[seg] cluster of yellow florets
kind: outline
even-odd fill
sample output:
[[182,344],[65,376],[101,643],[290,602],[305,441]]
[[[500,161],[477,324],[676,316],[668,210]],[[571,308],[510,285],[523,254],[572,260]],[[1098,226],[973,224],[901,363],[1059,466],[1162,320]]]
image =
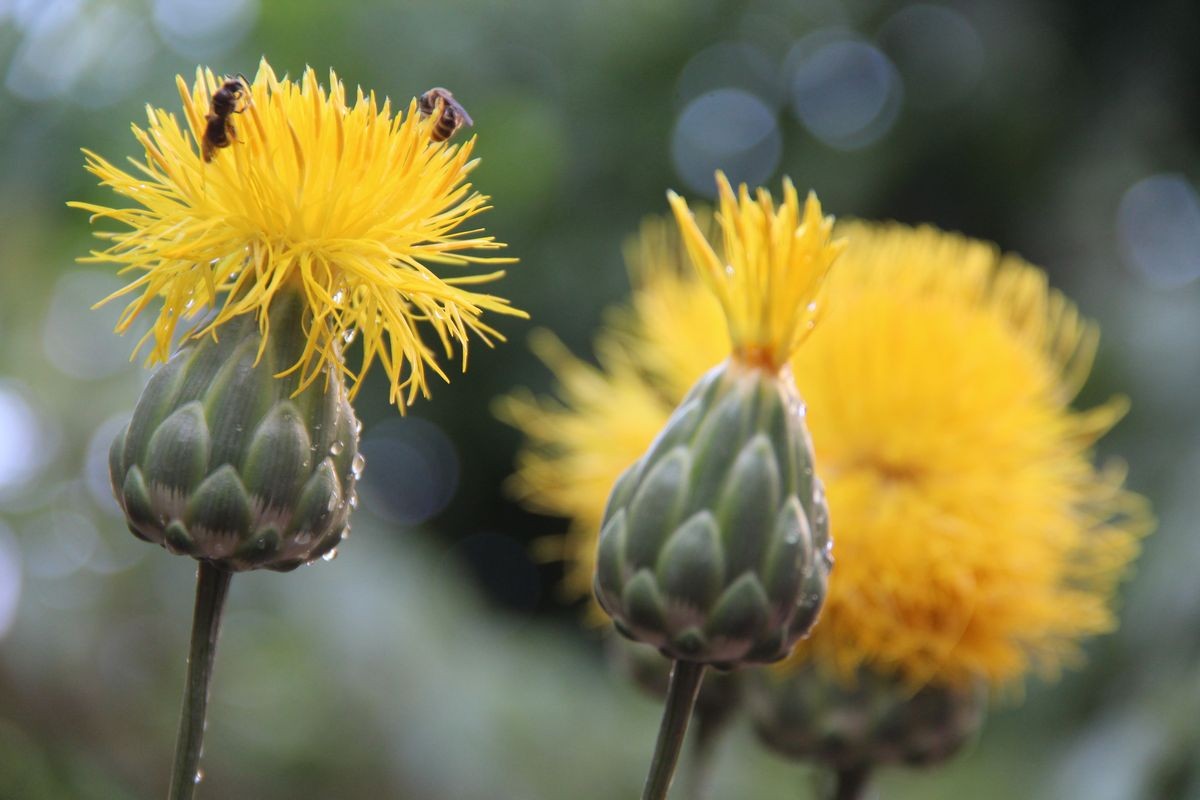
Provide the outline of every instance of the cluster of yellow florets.
[[671,191],[668,196],[687,251],[700,274],[721,305],[729,330],[734,358],[777,371],[812,331],[817,313],[816,295],[843,243],[831,240],[832,218],[823,217],[816,195],[810,194],[801,210],[798,194],[789,179],[784,180],[782,201],[777,209],[769,192],[760,188],[753,198],[744,184],[736,195],[723,173],[717,173],[719,205],[717,217],[721,230],[721,257],[700,229],[683,199]]
[[[836,227],[847,246],[822,289],[822,320],[789,362],[805,402],[820,474],[826,483],[837,557],[821,622],[796,653],[847,675],[863,664],[917,683],[985,680],[996,686],[1017,681],[1034,667],[1052,671],[1075,656],[1080,638],[1112,628],[1111,593],[1150,524],[1144,500],[1122,489],[1120,471],[1100,471],[1092,464],[1091,446],[1125,411],[1122,399],[1082,412],[1069,405],[1090,369],[1097,333],[1062,295],[1048,288],[1044,273],[983,243],[934,230],[852,223]],[[660,222],[649,222],[632,254],[635,285],[632,300],[599,337],[600,370],[559,352],[548,362],[566,388],[588,375],[587,402],[568,389],[547,428],[542,409],[526,397],[509,399],[502,410],[530,436],[512,485],[540,508],[575,520],[561,553],[568,561],[569,589],[585,592],[592,567],[595,531],[609,485],[639,456],[695,379],[731,352],[721,303],[693,274]],[[611,414],[596,394],[609,398],[648,397]],[[580,464],[588,466],[587,490],[564,494]],[[587,460],[595,442],[604,442],[604,459]]]
[[[813,195],[803,204],[789,181],[777,207],[768,193],[734,189],[719,175],[716,217],[694,216],[680,197],[669,196],[680,234],[652,221],[632,249],[635,295],[598,338],[599,369],[576,359],[546,333],[535,347],[560,380],[556,401],[519,393],[502,402],[502,414],[529,435],[512,487],[532,508],[574,520],[568,537],[547,548],[568,561],[568,590],[583,594],[590,585],[596,533],[605,499],[617,476],[646,449],[677,403],[704,371],[728,356],[774,371],[790,367],[803,397],[833,518],[838,558],[822,622],[798,653],[846,673],[865,664],[918,681],[1010,683],[1036,667],[1053,670],[1075,655],[1079,638],[1111,628],[1110,594],[1150,523],[1143,500],[1121,489],[1123,475],[1094,467],[1090,448],[1124,413],[1123,399],[1081,412],[1069,406],[1090,370],[1098,333],[1037,269],[982,243],[927,228],[849,224],[833,229]],[[152,107],[147,128],[133,128],[146,156],[131,174],[89,151],[88,168],[132,206],[75,205],[124,225],[91,260],[117,263],[136,277],[114,296],[134,295],[121,316],[120,331],[156,302],[162,304],[149,334],[151,360],[165,360],[181,323],[211,314],[191,335],[209,335],[233,317],[252,313],[265,333],[276,294],[296,291],[306,302],[306,349],[294,369],[309,383],[331,365],[356,389],[373,361],[381,362],[397,404],[427,392],[429,373],[445,376],[439,361],[460,347],[465,368],[469,338],[503,338],[482,319],[484,313],[519,314],[502,298],[468,289],[503,273],[442,277],[429,268],[508,260],[479,254],[503,245],[459,226],[488,206],[467,181],[473,144],[436,143],[414,100],[403,114],[360,90],[351,103],[334,73],[323,88],[310,68],[299,82],[278,78],[264,60],[239,101],[232,144],[205,161],[200,147],[218,78],[202,70],[191,85],[179,78],[184,120]],[[342,358],[343,344],[354,335],[362,341],[361,362],[352,368]]]
[[[409,402],[428,391],[429,372],[446,377],[438,360],[460,346],[465,368],[469,338],[503,339],[482,317],[485,312],[520,315],[503,299],[466,288],[501,277],[502,272],[442,277],[429,266],[510,261],[475,253],[503,247],[491,237],[457,228],[487,207],[488,198],[470,188],[473,138],[460,146],[431,140],[435,117],[421,117],[414,99],[403,114],[361,90],[351,101],[334,72],[324,88],[310,67],[299,81],[279,79],[265,60],[237,103],[230,146],[216,151],[210,162],[203,158],[200,145],[219,80],[211,71],[198,70],[193,84],[177,79],[185,119],[161,109],[148,108],[148,127],[133,130],[146,155],[129,173],[88,151],[88,169],[133,206],[119,208],[85,203],[72,204],[125,225],[126,230],[99,234],[112,243],[89,260],[119,264],[137,277],[114,296],[136,294],[123,312],[118,331],[126,331],[138,315],[160,302],[150,334],[150,361],[166,360],[178,326],[212,308],[216,314],[192,333],[206,335],[236,315],[255,314],[263,331],[269,330],[268,308],[279,291],[300,291],[309,307],[308,344],[298,368],[309,383],[331,364],[347,378],[353,395],[369,366],[378,359],[390,381],[393,402]],[[355,335],[363,342],[359,366],[345,365],[340,353],[345,340]],[[433,335],[437,348],[422,341],[422,328]]]

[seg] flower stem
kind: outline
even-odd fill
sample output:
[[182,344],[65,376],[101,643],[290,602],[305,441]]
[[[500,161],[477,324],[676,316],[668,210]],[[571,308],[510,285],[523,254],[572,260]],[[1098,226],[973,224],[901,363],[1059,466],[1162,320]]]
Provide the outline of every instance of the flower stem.
[[690,718],[699,690],[705,669],[704,663],[676,660],[672,668],[664,712],[649,773],[643,793],[643,800],[664,800],[667,796]]
[[201,560],[198,567],[195,605],[186,682],[168,800],[190,800],[194,794],[198,779],[199,762],[202,748],[209,688],[222,611],[232,573]]
[[865,795],[870,776],[870,768],[866,765],[858,765],[836,771],[833,800],[861,800]]

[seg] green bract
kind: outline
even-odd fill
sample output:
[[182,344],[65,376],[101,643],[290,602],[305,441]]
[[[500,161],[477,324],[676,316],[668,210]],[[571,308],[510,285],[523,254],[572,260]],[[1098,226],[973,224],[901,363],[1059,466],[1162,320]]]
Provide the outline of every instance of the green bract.
[[275,376],[295,364],[304,346],[300,299],[292,296],[279,298],[271,310],[271,330],[260,359],[261,334],[252,314],[223,325],[219,340],[210,336],[186,342],[152,377],[138,401],[130,423],[113,441],[109,462],[114,493],[132,532],[140,538],[234,571],[263,568],[285,572],[332,551],[346,532],[363,458],[358,454],[358,424],[339,374],[321,376],[295,397],[300,375]]
[[859,670],[851,684],[844,684],[808,664],[789,674],[776,669],[756,671],[748,680],[748,704],[758,737],[768,746],[792,758],[819,762],[840,771],[893,764],[928,765],[948,759],[976,734],[983,721],[986,698],[982,685],[957,688],[929,684],[918,689],[866,669]]
[[813,473],[812,447],[803,419],[803,405],[790,382],[764,370],[729,361],[706,374],[686,397],[646,454],[617,480],[606,510],[599,543],[595,589],[599,602],[626,636],[658,647],[667,657],[728,667],[783,659],[812,625],[822,603],[831,562],[827,509],[820,483]]

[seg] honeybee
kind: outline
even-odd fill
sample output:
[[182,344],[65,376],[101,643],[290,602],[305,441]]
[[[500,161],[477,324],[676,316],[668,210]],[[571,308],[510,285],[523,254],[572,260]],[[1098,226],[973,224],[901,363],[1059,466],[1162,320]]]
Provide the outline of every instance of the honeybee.
[[231,118],[231,114],[244,112],[244,108],[238,108],[239,100],[249,92],[249,85],[243,75],[225,80],[220,89],[212,95],[210,113],[205,116],[207,122],[202,139],[202,155],[205,162],[212,162],[218,148],[229,147],[236,133]]
[[448,90],[437,86],[422,94],[418,100],[418,108],[423,117],[429,116],[438,111],[439,115],[432,129],[431,138],[435,143],[447,140],[463,125],[470,126],[474,123],[461,104],[457,102]]

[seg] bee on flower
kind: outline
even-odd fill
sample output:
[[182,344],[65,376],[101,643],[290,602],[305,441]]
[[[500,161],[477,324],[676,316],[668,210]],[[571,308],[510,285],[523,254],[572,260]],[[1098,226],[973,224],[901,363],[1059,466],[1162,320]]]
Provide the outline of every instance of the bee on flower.
[[[154,325],[147,337],[150,363],[167,361],[178,328],[212,310],[212,317],[188,333],[198,340],[245,313],[269,336],[271,302],[279,295],[294,291],[306,306],[306,342],[294,366],[307,386],[331,365],[347,380],[352,397],[370,365],[378,361],[390,380],[392,402],[411,404],[417,396],[427,395],[430,375],[447,378],[438,360],[461,348],[464,365],[472,336],[486,343],[504,338],[484,319],[485,313],[524,316],[503,298],[472,289],[503,277],[500,269],[478,274],[438,274],[474,264],[497,265],[514,260],[487,254],[504,246],[492,237],[458,228],[488,207],[488,198],[471,188],[473,139],[453,147],[430,138],[437,120],[420,115],[416,98],[400,114],[373,93],[349,96],[334,72],[325,88],[310,67],[299,81],[279,78],[264,60],[253,82],[241,83],[237,142],[208,164],[202,154],[213,96],[224,90],[212,71],[198,70],[193,84],[177,78],[184,119],[162,109],[148,109],[149,126],[132,129],[146,156],[131,174],[86,149],[88,170],[132,205],[70,204],[91,212],[94,222],[112,220],[126,229],[97,234],[110,243],[85,261],[117,264],[133,280],[111,298],[131,296],[117,330],[125,333],[137,317],[157,305]],[[363,347],[359,364],[345,364],[340,351],[344,335],[355,331]],[[421,329],[429,331],[439,348],[423,343]]]
[[[200,68],[191,84],[177,77],[183,116],[150,107],[147,127],[132,127],[145,156],[129,171],[86,149],[87,169],[122,200],[114,205],[78,202],[94,222],[118,226],[96,234],[108,244],[83,261],[117,264],[130,281],[107,300],[128,299],[116,329],[124,334],[143,313],[155,320],[136,350],[148,345],[148,363],[159,364],[126,426],[111,445],[109,463],[114,493],[134,535],[200,561],[187,691],[170,797],[183,800],[194,793],[209,680],[223,602],[232,572],[259,569],[285,571],[333,555],[348,531],[364,461],[358,450],[359,424],[351,404],[369,368],[377,362],[388,379],[390,400],[401,409],[428,394],[431,377],[448,378],[440,361],[461,355],[463,370],[472,338],[489,345],[502,338],[488,315],[525,317],[504,298],[476,290],[502,276],[495,238],[462,226],[489,206],[469,182],[474,138],[452,146],[433,135],[437,120],[420,113],[416,97],[400,109],[360,89],[351,97],[332,71],[324,87],[310,67],[299,80],[278,77],[264,59],[254,79],[222,79]],[[353,363],[345,351],[354,338],[359,343]],[[460,271],[479,264],[486,272]]]

